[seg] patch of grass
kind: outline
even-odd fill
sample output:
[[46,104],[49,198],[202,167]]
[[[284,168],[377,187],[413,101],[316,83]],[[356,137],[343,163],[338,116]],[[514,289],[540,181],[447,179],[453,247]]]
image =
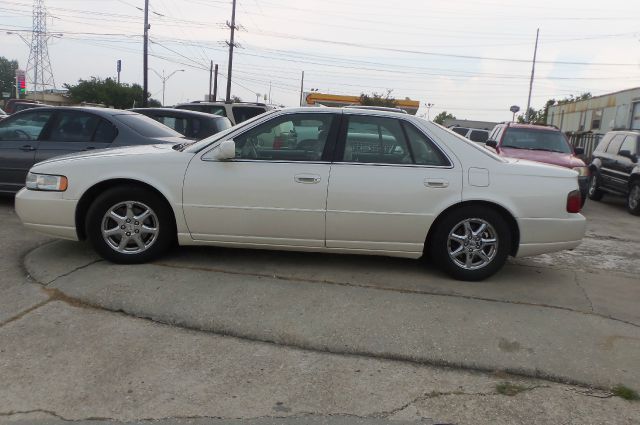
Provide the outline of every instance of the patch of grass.
[[613,386],[612,391],[613,395],[631,401],[635,401],[640,400],[640,395],[634,390],[623,385],[618,385],[614,387]]
[[523,386],[519,385],[508,382],[501,382],[496,385],[496,389],[497,393],[508,396],[514,396],[520,393],[528,390],[530,388]]

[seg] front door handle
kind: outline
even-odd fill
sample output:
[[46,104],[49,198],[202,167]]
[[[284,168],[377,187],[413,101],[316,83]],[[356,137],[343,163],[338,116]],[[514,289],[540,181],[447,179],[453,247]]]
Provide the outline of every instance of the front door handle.
[[21,147],[20,146],[20,150],[25,151],[32,151],[36,150],[36,148],[30,145],[25,145]]
[[426,178],[424,181],[424,185],[430,188],[446,188],[450,185],[448,181],[444,179],[434,178]]
[[320,182],[322,178],[318,175],[310,174],[299,174],[294,176],[294,178],[295,182],[305,184],[316,184]]

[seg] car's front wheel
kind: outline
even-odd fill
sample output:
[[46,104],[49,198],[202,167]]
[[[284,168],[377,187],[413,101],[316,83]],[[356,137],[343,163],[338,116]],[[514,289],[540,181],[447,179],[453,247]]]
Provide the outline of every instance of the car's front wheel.
[[634,215],[640,215],[640,181],[636,181],[631,183],[629,193],[627,199],[627,208],[630,213]]
[[604,194],[599,187],[600,181],[599,175],[594,171],[591,175],[589,179],[588,195],[589,199],[596,201],[600,201]]
[[493,209],[481,206],[467,206],[450,212],[438,223],[430,243],[430,252],[433,262],[454,278],[467,281],[476,281],[484,279],[496,273],[505,263],[510,250],[512,237],[508,224],[502,215]]
[[135,186],[131,187],[116,187],[108,190],[96,198],[88,210],[86,224],[86,234],[94,249],[104,258],[112,262],[130,264],[146,262],[158,257],[170,248],[176,237],[175,226],[170,208],[163,198],[151,191],[142,187]]

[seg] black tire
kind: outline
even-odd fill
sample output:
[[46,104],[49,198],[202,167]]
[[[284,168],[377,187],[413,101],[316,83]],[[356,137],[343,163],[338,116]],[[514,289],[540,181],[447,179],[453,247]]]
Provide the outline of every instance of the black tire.
[[[101,257],[114,263],[133,264],[148,262],[159,257],[174,245],[176,238],[176,230],[174,218],[171,208],[164,198],[148,189],[138,186],[119,186],[110,189],[98,196],[88,209],[86,220],[86,232],[87,238]],[[119,211],[126,213],[129,204],[134,214],[141,212],[147,206],[151,211],[152,215],[139,221],[135,221],[136,214],[133,219],[129,219],[130,223],[119,223],[104,216],[115,206],[123,204]],[[126,231],[134,237],[139,237],[143,248],[132,238],[128,239],[121,252],[109,243],[117,243],[119,237],[123,237]],[[118,235],[108,237],[103,235],[103,226],[113,227],[115,231],[120,232],[119,228],[129,226]],[[155,234],[145,233],[150,229],[156,229]],[[140,252],[135,252],[136,246]]]
[[636,180],[630,184],[629,188],[629,192],[627,198],[627,208],[629,212],[634,215],[640,215],[640,181]]
[[[432,262],[455,279],[466,281],[478,281],[490,277],[503,267],[511,249],[512,237],[510,229],[503,215],[492,208],[481,206],[465,206],[447,213],[445,217],[437,223],[429,243],[429,251]],[[461,242],[457,247],[455,241],[449,242],[449,234],[455,230],[466,220],[477,220],[477,224],[472,222],[472,230],[478,230],[479,227],[473,228],[474,224],[479,226],[483,221],[492,227],[489,229],[494,235],[497,241],[497,248],[485,247],[480,247],[486,255],[488,249],[490,260],[483,266],[473,269],[466,268],[454,261],[449,254],[450,249],[454,251],[458,248],[466,249]],[[466,259],[469,255],[462,250],[461,254]],[[477,248],[472,240],[470,248]],[[472,258],[482,259],[474,254]],[[458,257],[457,261],[461,261],[462,257]],[[491,235],[487,232],[486,237]]]
[[589,185],[587,193],[589,199],[595,201],[599,201],[604,197],[604,192],[600,188],[600,177],[597,171],[592,171],[589,181]]

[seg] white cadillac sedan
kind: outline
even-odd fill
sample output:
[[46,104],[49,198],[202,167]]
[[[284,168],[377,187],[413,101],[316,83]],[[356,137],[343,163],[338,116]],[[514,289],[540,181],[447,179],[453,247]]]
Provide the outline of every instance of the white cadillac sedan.
[[442,127],[410,115],[370,110],[322,108],[294,108],[272,111],[194,144],[137,146],[63,156],[36,164],[30,171],[24,188],[16,196],[16,211],[26,227],[72,241],[88,239],[101,256],[116,263],[141,263],[157,258],[177,242],[181,245],[202,245],[378,255],[418,258],[425,255],[456,279],[481,280],[500,270],[508,256],[528,256],[577,247],[585,232],[585,219],[579,212],[581,204],[576,171],[522,160],[506,160]]

